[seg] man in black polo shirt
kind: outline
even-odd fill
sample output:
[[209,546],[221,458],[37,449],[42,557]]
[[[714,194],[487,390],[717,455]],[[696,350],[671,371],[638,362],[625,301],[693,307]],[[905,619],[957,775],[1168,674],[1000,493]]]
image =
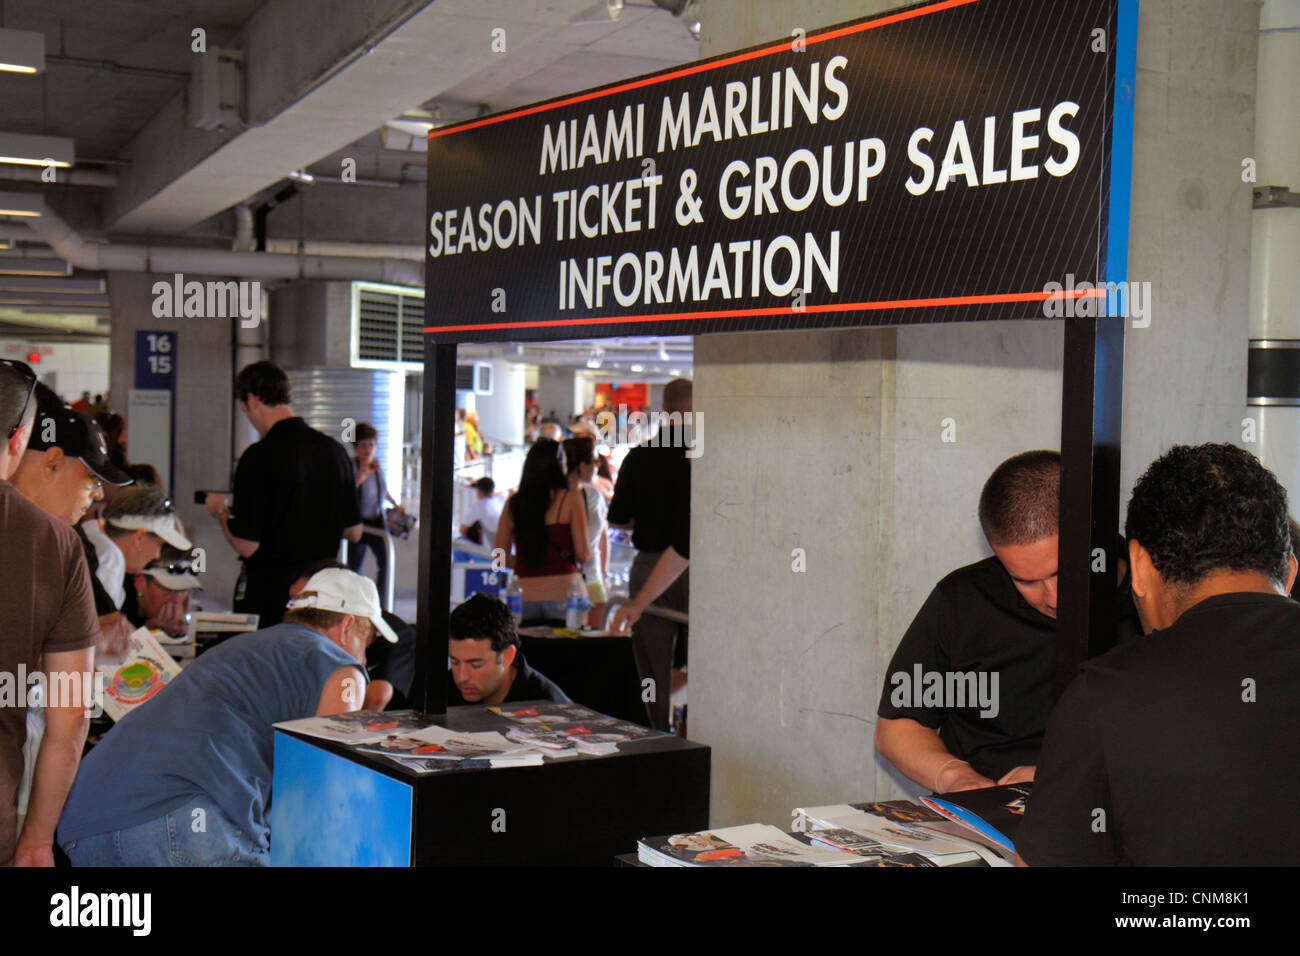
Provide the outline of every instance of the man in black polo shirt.
[[568,703],[572,701],[556,684],[529,666],[523,656],[513,616],[502,602],[481,594],[474,594],[451,613],[449,624],[449,662],[447,704],[451,706],[470,704],[496,705],[514,701],[547,700]]
[[242,408],[262,439],[245,450],[236,468],[232,508],[228,511],[222,495],[208,494],[205,508],[221,522],[224,535],[245,563],[246,580],[243,595],[236,594],[235,611],[260,614],[259,627],[264,628],[280,622],[297,569],[312,561],[337,555],[342,536],[355,543],[361,539],[362,528],[353,466],[341,443],[309,427],[290,407],[291,395],[287,375],[271,362],[256,362],[244,368],[236,379],[236,393]]
[[1176,446],[1154,462],[1134,487],[1126,518],[1133,594],[1147,636],[1086,663],[1053,710],[1033,791],[1017,837],[1017,852],[1029,865],[1246,866],[1300,864],[1300,829],[1293,824],[1300,772],[1300,605],[1286,596],[1296,574],[1287,522],[1287,495],[1271,473],[1247,452],[1228,444]]
[[[910,779],[938,793],[1032,780],[1046,723],[1054,701],[1060,455],[1054,451],[1032,451],[1009,458],[994,471],[981,491],[979,519],[994,556],[951,573],[935,587],[899,644],[888,669],[878,709],[875,748]],[[1137,632],[1138,624],[1123,582],[1116,594],[1121,624],[1116,638],[1123,641]],[[1126,566],[1117,559],[1116,578],[1122,578]]]
[[[653,441],[632,449],[623,460],[608,513],[610,527],[632,527],[632,540],[637,552],[629,573],[629,590],[634,595],[642,591],[662,554],[669,548],[681,521],[689,536],[690,478],[686,439],[682,425],[664,425]],[[642,679],[651,678],[656,692],[649,706],[652,725],[661,731],[670,729],[672,673],[676,651],[684,664],[687,627],[657,616],[643,616],[633,626],[633,646]],[[665,385],[663,396],[664,413],[685,416],[692,409],[692,382],[679,378]],[[689,571],[684,571],[658,597],[656,604],[685,613],[689,612]]]

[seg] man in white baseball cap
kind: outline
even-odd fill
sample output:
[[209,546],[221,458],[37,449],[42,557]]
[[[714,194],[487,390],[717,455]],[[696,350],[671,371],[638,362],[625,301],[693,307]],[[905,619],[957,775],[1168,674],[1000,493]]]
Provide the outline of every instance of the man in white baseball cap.
[[[346,570],[328,569],[310,577],[307,587],[288,604],[282,623],[228,639],[199,655],[159,693],[114,727],[84,760],[59,824],[58,839],[75,866],[264,866],[269,864],[269,825],[275,722],[359,710],[366,689],[365,651],[377,633],[392,641],[397,637],[382,619],[375,583]],[[206,827],[197,832],[191,823],[201,809]]]
[[81,528],[94,549],[97,560],[94,572],[117,610],[100,614],[101,649],[110,655],[122,653],[133,627],[122,612],[128,577],[143,571],[148,564],[158,558],[164,543],[188,552],[193,546],[181,529],[170,501],[159,488],[150,484],[121,489],[104,506],[102,525],[92,519],[83,522]]
[[143,626],[162,630],[174,637],[180,637],[187,632],[190,593],[201,588],[201,583],[193,571],[191,553],[167,546],[160,557],[151,563],[142,571],[129,578],[126,597],[121,610],[134,627]]
[[315,609],[367,619],[385,640],[394,644],[398,642],[397,635],[384,619],[376,585],[368,578],[342,569],[326,568],[311,576],[302,590],[289,600],[286,606],[286,610]]

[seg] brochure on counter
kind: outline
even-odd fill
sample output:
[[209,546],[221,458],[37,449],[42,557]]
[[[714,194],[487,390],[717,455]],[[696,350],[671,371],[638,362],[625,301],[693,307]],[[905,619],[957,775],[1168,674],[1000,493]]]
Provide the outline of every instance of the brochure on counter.
[[981,861],[991,866],[1007,866],[1012,864],[1014,856],[998,843],[947,819],[930,808],[904,800],[800,808],[796,809],[814,828],[850,830],[866,840],[921,854],[938,866],[948,866]]
[[551,703],[512,708],[508,705],[488,708],[513,724],[504,732],[453,732],[410,711],[386,712],[364,711],[278,723],[275,727],[348,745],[360,752],[382,756],[415,773],[431,773],[446,770],[540,765],[545,757],[560,759],[586,754],[596,756],[617,753],[620,744],[659,735],[658,731],[606,716],[576,704]]
[[649,866],[695,867],[806,866],[839,867],[932,867],[936,865],[923,856],[864,839],[848,830],[823,830],[804,834],[788,833],[770,825],[750,824],[741,826],[659,837],[648,837],[638,841],[638,861]]
[[104,713],[114,721],[120,721],[125,715],[157,695],[167,684],[181,673],[181,667],[163,648],[154,633],[142,626],[130,635],[125,655],[118,661],[102,660],[97,668],[104,676],[103,705]]
[[1014,854],[1014,839],[1032,789],[1032,782],[956,792],[922,798],[925,805],[957,824],[972,831],[993,842],[1008,854]]

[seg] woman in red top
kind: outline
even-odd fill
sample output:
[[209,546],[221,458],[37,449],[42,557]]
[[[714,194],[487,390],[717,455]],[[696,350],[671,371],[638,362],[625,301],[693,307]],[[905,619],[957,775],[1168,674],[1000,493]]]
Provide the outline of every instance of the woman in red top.
[[524,619],[564,619],[567,593],[575,580],[585,590],[581,573],[582,564],[591,560],[585,509],[581,496],[568,491],[563,447],[552,439],[539,439],[530,450],[525,460],[518,490],[508,499],[502,512],[495,543],[507,556],[508,565],[515,570],[523,591]]

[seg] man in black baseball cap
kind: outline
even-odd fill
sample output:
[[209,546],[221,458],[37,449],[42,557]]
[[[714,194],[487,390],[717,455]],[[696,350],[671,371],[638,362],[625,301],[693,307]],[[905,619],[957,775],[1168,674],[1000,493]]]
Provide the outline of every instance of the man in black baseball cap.
[[91,506],[93,501],[102,498],[102,485],[106,483],[118,486],[129,484],[132,478],[109,461],[105,436],[97,424],[86,414],[64,406],[55,392],[39,382],[35,388],[37,411],[27,449],[11,481],[25,497],[55,517],[75,525]]

